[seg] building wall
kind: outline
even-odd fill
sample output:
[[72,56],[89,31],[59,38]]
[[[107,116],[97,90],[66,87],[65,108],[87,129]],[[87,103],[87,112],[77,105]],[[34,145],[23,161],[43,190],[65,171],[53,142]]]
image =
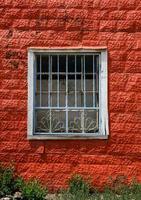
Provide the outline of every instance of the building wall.
[[[5,0],[0,2],[0,162],[8,164],[11,162],[14,163],[19,174],[26,178],[36,177],[45,182],[49,188],[55,190],[66,186],[66,181],[71,175],[76,173],[91,177],[93,184],[102,187],[110,176],[114,177],[123,174],[130,180],[134,177],[141,181],[141,0],[47,0]],[[27,138],[27,47],[88,47],[97,47],[107,46],[108,50],[108,69],[109,111],[109,123],[110,135],[108,140],[95,140],[35,141],[28,141]]]

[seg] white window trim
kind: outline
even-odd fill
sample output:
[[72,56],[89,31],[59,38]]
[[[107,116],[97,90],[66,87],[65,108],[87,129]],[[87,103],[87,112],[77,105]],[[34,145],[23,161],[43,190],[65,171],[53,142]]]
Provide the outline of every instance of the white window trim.
[[[108,113],[108,72],[107,60],[108,62],[107,55],[107,49],[106,47],[78,48],[69,48],[65,49],[65,48],[60,49],[56,48],[49,48],[51,49],[45,48],[33,48],[33,47],[28,49],[28,111],[27,132],[27,138],[30,139],[45,140],[52,139],[50,140],[67,139],[107,139],[109,134]],[[99,107],[100,107],[99,111],[100,117],[100,121],[99,123],[100,125],[98,134],[88,133],[90,134],[81,134],[83,133],[78,134],[74,133],[64,134],[59,133],[55,134],[51,134],[41,135],[43,134],[38,135],[34,135],[34,126],[33,122],[34,114],[34,88],[35,82],[34,84],[35,64],[35,53],[39,53],[38,52],[42,53],[46,53],[57,52],[55,53],[64,52],[64,53],[71,52],[75,53],[80,52],[78,53],[84,52],[82,53],[89,52],[93,53],[97,52],[101,54],[100,78],[100,96]]]

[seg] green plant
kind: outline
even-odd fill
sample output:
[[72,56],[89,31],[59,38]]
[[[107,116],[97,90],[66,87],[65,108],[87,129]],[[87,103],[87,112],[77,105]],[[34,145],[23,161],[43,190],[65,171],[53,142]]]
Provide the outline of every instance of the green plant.
[[12,194],[12,193],[14,189],[14,169],[11,167],[5,167],[5,168],[2,166],[0,166],[0,197],[5,196],[3,195],[8,195]]
[[69,181],[69,185],[68,192],[70,195],[72,200],[73,199],[84,199],[89,196],[90,188],[90,187],[89,183],[84,180],[80,175],[77,175],[73,176]]
[[47,191],[39,182],[35,180],[31,180],[27,182],[24,181],[21,177],[17,177],[14,173],[14,168],[12,167],[6,167],[0,166],[0,197],[2,197],[6,195],[10,195],[14,193],[16,191],[20,191],[22,192],[23,200],[43,200],[45,197],[47,193]]
[[17,177],[14,183],[14,190],[16,191],[20,191],[21,193],[23,186],[24,188],[25,182],[23,179],[24,178],[18,177]]
[[36,180],[30,180],[30,181],[23,183],[25,184],[21,183],[22,185],[21,189],[22,195],[24,200],[43,200],[45,197],[47,193],[47,189],[46,189]]
[[81,176],[77,175],[71,178],[69,182],[69,186],[68,190],[62,192],[61,195],[58,196],[57,200],[141,200],[141,184],[136,181],[132,181],[131,185],[127,184],[127,180],[125,176],[117,176],[115,179],[111,178],[110,181],[109,185],[105,188],[103,192],[100,192],[95,190],[92,192],[91,192],[89,184],[85,181],[84,180]]
[[122,194],[122,192],[124,192],[129,189],[127,181],[127,177],[123,175],[118,175],[118,176],[114,178],[112,177],[109,178],[108,189],[110,188],[110,191],[111,189],[114,193],[118,194]]
[[135,180],[134,179],[130,185],[130,192],[132,192],[134,194],[140,193],[141,195],[141,184],[140,184]]

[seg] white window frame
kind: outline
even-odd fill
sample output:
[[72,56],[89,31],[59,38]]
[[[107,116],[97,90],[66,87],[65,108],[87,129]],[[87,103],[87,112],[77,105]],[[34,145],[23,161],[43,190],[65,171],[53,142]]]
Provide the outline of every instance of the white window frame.
[[[43,49],[45,48],[29,48],[28,51],[28,112],[27,131],[27,138],[30,139],[44,140],[53,139],[103,139],[107,139],[109,134],[108,115],[108,66],[107,51],[106,47],[101,47],[103,48],[66,48],[68,49],[62,48],[58,49],[53,48],[47,49],[49,48]],[[101,61],[100,63],[99,78],[99,116],[100,114],[99,121],[99,132],[97,133],[84,133],[86,134],[78,133],[80,134],[72,133],[68,133],[64,134],[59,133],[53,134],[48,134],[48,133],[44,135],[40,134],[38,135],[34,134],[34,109],[35,99],[34,95],[35,83],[35,76],[34,78],[35,72],[35,54],[38,53],[63,53],[61,52],[66,53],[96,53],[100,53],[100,57]]]

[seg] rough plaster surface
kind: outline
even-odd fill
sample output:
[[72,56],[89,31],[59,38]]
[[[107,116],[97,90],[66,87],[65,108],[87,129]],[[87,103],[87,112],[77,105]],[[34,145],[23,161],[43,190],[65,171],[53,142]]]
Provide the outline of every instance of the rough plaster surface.
[[[139,0],[46,0],[5,0],[0,2],[0,162],[7,164],[14,162],[17,170],[24,178],[38,178],[45,183],[52,191],[66,186],[66,182],[71,175],[75,173],[79,173],[86,177],[90,176],[94,185],[102,187],[110,176],[116,176],[122,174],[126,175],[130,181],[134,176],[141,181],[141,1]],[[104,140],[48,141],[29,141],[26,139],[27,135],[27,47],[84,47],[107,46],[108,50],[108,64],[109,116],[110,118],[109,123],[110,135],[108,140]]]

